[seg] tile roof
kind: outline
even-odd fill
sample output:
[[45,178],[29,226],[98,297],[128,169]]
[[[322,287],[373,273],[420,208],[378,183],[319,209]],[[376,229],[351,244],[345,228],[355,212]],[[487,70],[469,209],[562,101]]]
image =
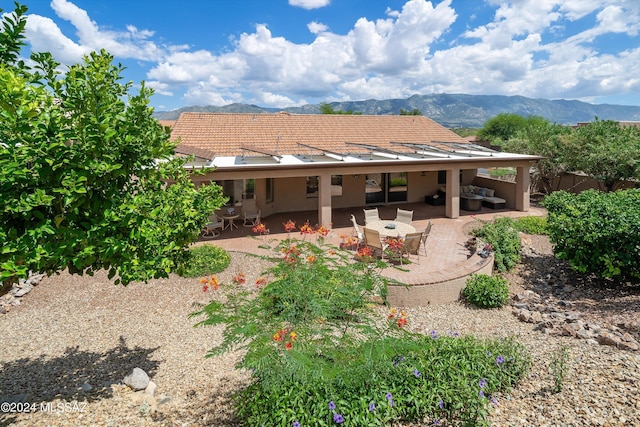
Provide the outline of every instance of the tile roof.
[[175,123],[175,120],[158,120],[159,123],[164,127],[168,127],[172,128]]
[[344,154],[369,153],[369,149],[358,144],[377,147],[398,152],[414,152],[412,148],[393,143],[412,143],[437,146],[439,142],[466,144],[466,140],[430,119],[422,116],[329,115],[319,114],[292,114],[284,112],[272,114],[250,114],[185,112],[181,114],[172,129],[172,139],[179,139],[180,143],[176,151],[181,154],[191,154],[209,159],[222,156],[243,156],[243,151],[248,154],[252,149],[268,153],[308,155],[319,154],[324,150]]

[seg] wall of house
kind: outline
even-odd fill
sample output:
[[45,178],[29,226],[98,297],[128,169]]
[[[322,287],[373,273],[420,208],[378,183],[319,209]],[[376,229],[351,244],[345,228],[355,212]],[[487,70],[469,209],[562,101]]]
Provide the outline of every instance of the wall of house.
[[[266,203],[266,179],[256,179],[256,190],[257,204],[260,208],[264,217],[275,213],[314,210],[318,210],[318,197],[306,197],[306,177],[295,177],[291,178],[278,178],[274,179],[274,199],[272,203]],[[342,186],[342,195],[332,197],[332,208],[340,208],[356,206],[363,206],[365,203],[365,179],[364,175],[343,175]]]
[[477,169],[464,169],[460,172],[462,172],[461,180],[461,185],[471,185],[474,181],[477,175]]
[[[306,177],[296,177],[294,178],[275,178],[274,183],[274,199],[273,203],[267,203],[265,198],[266,192],[266,179],[256,179],[256,199],[257,205],[261,210],[263,217],[276,213],[311,210],[316,210],[318,206],[318,198],[306,198]],[[343,175],[342,184],[342,196],[332,196],[332,208],[362,207],[366,204],[366,189],[365,174],[360,175]],[[436,194],[439,187],[437,170],[426,172],[409,172],[407,176],[408,180],[407,199],[408,203],[424,202],[425,196]],[[463,171],[463,178],[470,183],[475,175],[475,169],[467,178],[467,171]]]
[[357,206],[363,206],[365,203],[365,175],[343,175],[342,182],[342,195],[332,197],[332,208],[343,208]]
[[424,202],[426,196],[436,194],[438,189],[438,171],[429,171],[427,172],[409,172],[407,177],[408,181],[408,188],[407,201],[411,203],[418,202]]

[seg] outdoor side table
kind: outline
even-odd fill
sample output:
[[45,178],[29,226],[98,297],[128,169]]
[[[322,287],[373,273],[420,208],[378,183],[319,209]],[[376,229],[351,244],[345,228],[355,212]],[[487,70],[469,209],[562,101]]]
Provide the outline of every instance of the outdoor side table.
[[468,194],[460,195],[460,208],[467,211],[481,211],[483,197],[478,195]]
[[228,228],[229,230],[233,230],[234,227],[237,228],[239,227],[235,224],[235,219],[238,219],[240,215],[238,214],[231,214],[233,215],[227,214],[225,214],[221,216],[225,222],[225,225],[223,226],[223,230]]

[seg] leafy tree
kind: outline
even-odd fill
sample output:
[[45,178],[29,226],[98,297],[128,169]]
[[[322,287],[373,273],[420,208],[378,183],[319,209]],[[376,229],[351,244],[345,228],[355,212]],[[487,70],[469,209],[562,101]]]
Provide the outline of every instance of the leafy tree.
[[415,108],[412,110],[406,110],[402,108],[400,110],[400,115],[406,115],[421,116],[422,114],[420,110],[416,108]]
[[491,142],[498,141],[505,141],[514,136],[520,130],[527,126],[527,119],[517,114],[509,113],[502,113],[490,119],[489,119],[479,131],[477,136],[482,140]]
[[14,281],[34,270],[50,274],[66,269],[73,273],[90,274],[99,269],[108,269],[110,278],[119,275],[116,283],[126,284],[133,281],[167,276],[184,256],[185,246],[194,241],[207,220],[207,216],[223,202],[221,189],[214,185],[204,185],[196,190],[182,160],[173,158],[175,143],[154,117],[148,103],[153,92],[142,83],[138,95],[130,94],[131,83],[119,84],[122,67],[113,65],[111,56],[104,51],[87,56],[82,63],[71,66],[63,77],[57,73],[59,65],[48,53],[32,54],[36,67],[31,69],[18,61],[26,8],[17,4],[13,16],[4,21],[0,68],[0,224],[0,280],[3,284],[0,294],[8,291]]
[[333,106],[331,104],[327,103],[321,103],[320,106],[320,110],[322,114],[334,114],[355,115],[360,115],[363,113],[359,112],[355,112],[352,110],[342,111],[344,110],[335,110]]
[[549,193],[554,190],[554,183],[558,177],[567,171],[567,148],[563,138],[571,132],[571,128],[552,123],[542,118],[530,118],[526,125],[510,138],[499,143],[504,151],[517,153],[544,156],[535,166],[544,192]]
[[606,191],[615,190],[624,180],[635,179],[640,179],[640,128],[634,126],[622,127],[618,122],[609,120],[600,120],[596,119],[592,123],[576,128],[574,132],[566,135],[564,139],[568,152],[567,159],[568,167],[575,171],[580,171],[602,182]]
[[[8,64],[17,63],[19,58],[19,54],[21,47],[25,45],[24,39],[25,39],[24,33],[26,22],[24,15],[28,8],[17,3],[13,14],[8,14],[3,17],[3,27],[0,33],[0,64]],[[0,8],[0,14],[4,11]]]
[[640,281],[640,224],[640,189],[629,189],[607,193],[594,190],[588,190],[576,195],[563,191],[557,191],[545,197],[543,204],[549,213],[547,223],[550,239],[554,245],[554,252],[558,258],[568,260],[574,270],[584,273],[592,273],[601,278]]

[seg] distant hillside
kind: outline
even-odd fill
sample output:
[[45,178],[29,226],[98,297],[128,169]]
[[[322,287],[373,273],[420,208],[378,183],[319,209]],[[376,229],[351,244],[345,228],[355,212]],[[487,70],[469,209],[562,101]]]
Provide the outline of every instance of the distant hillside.
[[[399,114],[401,109],[409,111],[417,109],[424,115],[449,128],[469,127],[474,128],[482,127],[487,120],[501,113],[514,113],[526,116],[530,115],[541,116],[553,122],[561,124],[573,124],[591,121],[596,117],[603,119],[630,121],[640,121],[640,107],[604,104],[597,105],[578,101],[535,99],[517,96],[448,94],[437,94],[433,95],[415,95],[405,99],[372,100],[329,103],[337,110],[357,112],[374,115]],[[302,114],[320,114],[319,105],[309,105],[283,109],[258,107],[260,106],[234,103],[223,107],[209,106],[192,106],[166,112],[156,112],[155,116],[162,120],[175,120],[181,112],[222,112],[245,113],[270,113],[281,111]]]

